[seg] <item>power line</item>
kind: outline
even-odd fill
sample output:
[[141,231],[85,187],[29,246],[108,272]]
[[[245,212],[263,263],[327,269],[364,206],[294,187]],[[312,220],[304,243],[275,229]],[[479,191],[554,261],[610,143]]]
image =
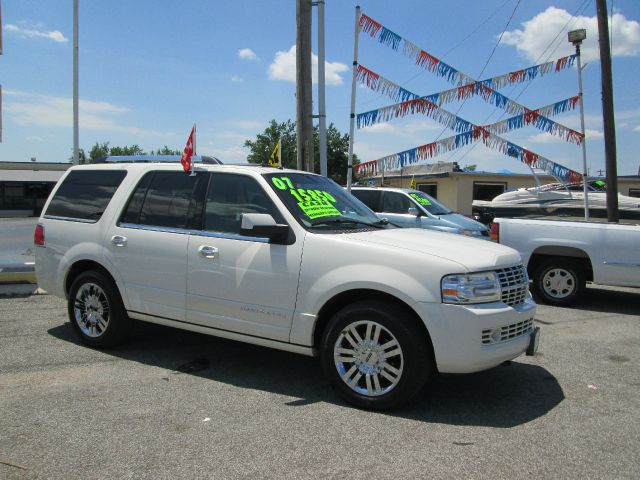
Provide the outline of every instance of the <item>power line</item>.
[[[575,22],[578,16],[583,13],[586,8],[591,4],[593,0],[584,0],[581,6],[579,6],[571,17],[559,31],[557,35],[549,43],[545,49],[538,57],[535,62],[535,65],[539,63],[546,53],[570,24]],[[471,147],[458,158],[456,162],[461,162],[479,143],[474,143]],[[514,99],[514,100],[518,100],[531,84],[533,80],[530,80],[522,89]],[[554,54],[556,50],[560,47],[561,43],[559,42],[547,57],[546,61],[549,61]],[[485,125],[489,120],[498,110],[498,108],[494,108],[494,110],[487,116],[483,122]],[[448,161],[453,161],[453,157],[460,154],[458,152],[454,152],[448,159]],[[514,91],[519,87],[515,85],[509,93],[510,98]],[[503,112],[500,116],[497,121],[500,121],[505,116],[507,112]]]
[[[476,78],[482,78],[482,76],[494,54],[510,24],[522,0],[518,0],[504,28],[485,63],[481,71]],[[455,112],[456,117],[466,103],[466,98]],[[448,129],[448,127],[445,127],[438,136],[435,141],[438,141],[442,136]]]

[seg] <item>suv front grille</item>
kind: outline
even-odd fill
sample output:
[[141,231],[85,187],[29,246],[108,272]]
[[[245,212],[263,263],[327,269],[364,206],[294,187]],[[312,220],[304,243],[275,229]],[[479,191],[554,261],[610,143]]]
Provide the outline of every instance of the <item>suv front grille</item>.
[[482,329],[482,344],[487,345],[499,343],[507,341],[529,333],[533,330],[534,319],[532,318],[527,320],[507,325],[493,329]]
[[515,266],[496,270],[502,291],[501,301],[510,306],[519,305],[525,301],[528,291],[528,285],[529,279],[525,268],[522,264]]

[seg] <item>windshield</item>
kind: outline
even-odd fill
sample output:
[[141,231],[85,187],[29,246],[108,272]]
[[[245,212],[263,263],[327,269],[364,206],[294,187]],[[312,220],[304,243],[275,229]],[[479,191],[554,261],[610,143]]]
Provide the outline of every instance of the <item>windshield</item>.
[[434,215],[443,215],[452,213],[454,212],[443,204],[439,202],[434,198],[423,192],[419,191],[411,191],[408,193],[411,198],[426,210],[430,213]]
[[367,207],[353,196],[345,191],[333,181],[321,176],[302,173],[284,172],[264,175],[271,187],[298,221],[307,228],[314,228],[330,230],[345,230],[360,229],[368,227],[380,228],[381,224],[380,219]]

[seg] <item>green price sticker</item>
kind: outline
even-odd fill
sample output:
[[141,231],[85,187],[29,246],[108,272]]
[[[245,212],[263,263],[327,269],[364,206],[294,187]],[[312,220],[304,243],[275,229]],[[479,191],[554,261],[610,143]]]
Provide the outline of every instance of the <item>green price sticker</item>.
[[330,193],[323,190],[319,190],[296,188],[288,177],[273,177],[272,182],[277,189],[282,190],[288,190],[291,195],[296,199],[298,207],[309,219],[314,219],[323,217],[338,216],[342,216],[341,212],[334,207],[333,203],[336,203],[336,199]]
[[431,202],[427,199],[418,195],[419,194],[410,194],[411,197],[419,203],[424,206],[430,206],[431,204]]

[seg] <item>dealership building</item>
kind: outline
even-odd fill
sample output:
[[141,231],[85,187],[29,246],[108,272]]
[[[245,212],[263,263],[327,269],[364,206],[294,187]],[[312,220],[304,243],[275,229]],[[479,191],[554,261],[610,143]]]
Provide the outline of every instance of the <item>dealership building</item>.
[[[362,185],[382,185],[408,188],[413,179],[416,189],[423,191],[440,200],[452,209],[468,216],[472,215],[472,200],[489,200],[506,191],[524,187],[536,187],[536,178],[530,174],[518,174],[506,171],[498,172],[463,171],[455,162],[408,166],[400,170],[385,174],[384,179],[380,176],[359,179]],[[0,162],[0,217],[22,217],[39,215],[50,192],[57,181],[72,164],[66,163],[21,162]],[[618,180],[619,193],[640,198],[640,176],[621,176]],[[556,182],[552,176],[541,175],[537,177],[541,184]]]
[[39,215],[50,192],[57,181],[71,165],[70,163],[19,162],[0,162],[0,217],[16,217],[35,216]]

